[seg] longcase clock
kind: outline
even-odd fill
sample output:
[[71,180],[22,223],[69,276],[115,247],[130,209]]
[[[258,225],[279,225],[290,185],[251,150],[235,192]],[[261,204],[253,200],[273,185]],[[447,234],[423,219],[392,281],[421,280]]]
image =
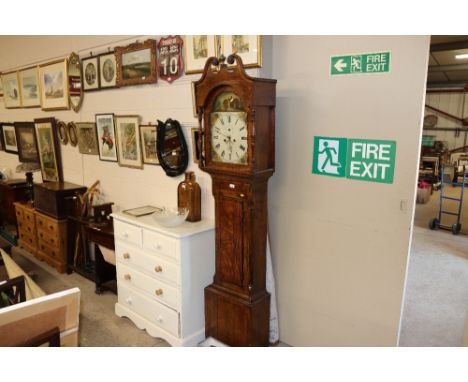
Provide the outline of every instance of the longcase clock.
[[213,283],[205,288],[205,334],[231,346],[267,346],[269,335],[269,318],[270,296],[266,289],[267,190],[267,181],[274,171],[276,80],[249,77],[245,71],[240,57],[232,54],[228,59],[229,64],[237,64],[229,67],[225,64],[225,58],[210,58],[207,62],[201,79],[195,83],[196,106],[200,125],[199,144],[201,155],[199,167],[211,175],[215,202],[216,238],[216,268]]

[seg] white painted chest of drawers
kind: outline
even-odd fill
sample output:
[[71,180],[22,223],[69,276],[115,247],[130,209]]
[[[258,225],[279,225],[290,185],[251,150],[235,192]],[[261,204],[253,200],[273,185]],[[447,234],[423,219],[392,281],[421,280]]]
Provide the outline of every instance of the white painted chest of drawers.
[[204,288],[211,283],[215,270],[215,234],[213,221],[205,220],[195,223],[185,222],[176,228],[164,228],[155,223],[150,215],[137,218],[121,213],[113,213],[114,227],[118,296],[118,301],[115,306],[117,316],[130,318],[138,328],[145,329],[151,336],[163,338],[173,346],[195,346],[205,339],[204,321]]

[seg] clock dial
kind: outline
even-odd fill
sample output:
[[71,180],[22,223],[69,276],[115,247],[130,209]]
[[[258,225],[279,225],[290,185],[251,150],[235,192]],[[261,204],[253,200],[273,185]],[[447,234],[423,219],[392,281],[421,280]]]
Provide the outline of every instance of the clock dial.
[[239,164],[247,164],[248,155],[247,124],[245,112],[216,112],[211,114],[211,149],[212,153],[211,157],[213,161],[226,163]]

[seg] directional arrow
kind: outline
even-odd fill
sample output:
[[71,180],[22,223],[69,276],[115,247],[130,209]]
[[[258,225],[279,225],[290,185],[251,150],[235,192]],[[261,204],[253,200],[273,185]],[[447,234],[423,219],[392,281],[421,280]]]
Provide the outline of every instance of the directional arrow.
[[338,72],[343,72],[343,69],[347,67],[347,64],[342,60],[344,59],[339,59],[335,64],[334,66],[336,70],[340,71]]

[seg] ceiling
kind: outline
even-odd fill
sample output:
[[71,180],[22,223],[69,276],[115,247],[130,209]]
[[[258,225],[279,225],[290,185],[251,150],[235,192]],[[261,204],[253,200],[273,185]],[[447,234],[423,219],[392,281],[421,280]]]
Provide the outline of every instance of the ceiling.
[[468,83],[468,58],[462,59],[455,58],[456,55],[463,54],[468,54],[468,35],[462,36],[451,36],[435,35],[431,37],[428,78],[427,82],[429,87],[462,87]]

